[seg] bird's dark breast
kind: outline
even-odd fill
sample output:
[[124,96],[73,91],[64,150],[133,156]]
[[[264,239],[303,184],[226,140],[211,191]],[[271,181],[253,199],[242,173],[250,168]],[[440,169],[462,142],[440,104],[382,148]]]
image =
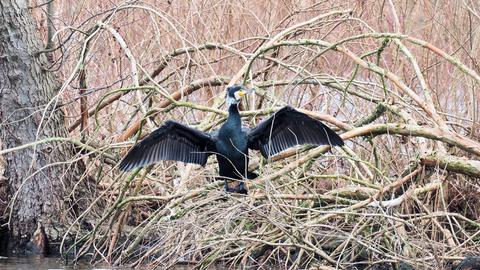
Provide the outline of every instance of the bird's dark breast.
[[216,144],[216,148],[217,152],[216,155],[219,165],[219,172],[220,176],[224,176],[229,178],[240,179],[247,176],[246,168],[248,168],[248,157],[247,140],[246,135],[242,132],[238,132],[235,134],[220,134],[219,139]]

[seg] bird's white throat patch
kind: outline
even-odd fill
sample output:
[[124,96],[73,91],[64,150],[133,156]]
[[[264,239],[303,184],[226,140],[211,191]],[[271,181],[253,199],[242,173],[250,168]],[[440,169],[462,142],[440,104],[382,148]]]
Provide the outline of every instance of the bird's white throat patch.
[[240,100],[238,100],[233,97],[231,97],[227,95],[226,98],[226,102],[228,106],[232,105],[233,104],[238,104]]

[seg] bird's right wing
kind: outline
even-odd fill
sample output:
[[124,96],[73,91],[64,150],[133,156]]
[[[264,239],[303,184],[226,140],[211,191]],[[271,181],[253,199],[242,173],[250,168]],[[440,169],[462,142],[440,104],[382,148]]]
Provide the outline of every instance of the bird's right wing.
[[215,138],[208,134],[186,126],[174,121],[169,120],[162,126],[150,134],[139,143],[134,146],[123,159],[118,167],[124,171],[128,171],[138,167],[141,167],[155,163],[161,160],[172,160],[198,164],[204,166],[210,154],[215,151]]
[[340,136],[321,122],[288,106],[286,106],[278,111],[273,115],[260,123],[254,128],[247,133],[248,145],[249,149],[259,150],[264,157],[268,158],[280,152],[296,145],[308,144],[315,145],[321,145],[342,146],[344,143]]

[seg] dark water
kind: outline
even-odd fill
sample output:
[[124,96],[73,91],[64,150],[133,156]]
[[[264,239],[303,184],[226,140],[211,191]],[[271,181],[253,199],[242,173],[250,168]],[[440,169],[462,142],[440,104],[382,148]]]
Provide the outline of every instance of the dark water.
[[6,258],[2,257],[0,260],[0,270],[51,270],[55,270],[59,269],[66,270],[124,270],[129,270],[132,268],[127,268],[103,266],[100,265],[96,266],[92,266],[86,263],[80,263],[76,265],[71,265],[65,266],[60,259],[56,258],[27,257],[12,257]]
[[[0,270],[68,270],[133,270],[133,268],[123,267],[113,267],[106,265],[101,265],[101,264],[93,266],[85,262],[81,262],[75,265],[64,265],[62,261],[58,258],[26,257],[0,257]],[[176,265],[170,270],[187,270],[192,268],[192,266],[186,265]],[[214,267],[208,269],[224,269],[222,268]],[[138,267],[134,269],[149,269],[147,268]]]

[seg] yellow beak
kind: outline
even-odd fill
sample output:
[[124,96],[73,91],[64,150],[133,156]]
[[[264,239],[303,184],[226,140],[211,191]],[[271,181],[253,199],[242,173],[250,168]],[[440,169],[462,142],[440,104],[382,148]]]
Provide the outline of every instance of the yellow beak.
[[238,90],[238,94],[241,98],[242,97],[246,95],[246,92],[242,90],[240,90],[239,92]]

